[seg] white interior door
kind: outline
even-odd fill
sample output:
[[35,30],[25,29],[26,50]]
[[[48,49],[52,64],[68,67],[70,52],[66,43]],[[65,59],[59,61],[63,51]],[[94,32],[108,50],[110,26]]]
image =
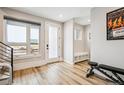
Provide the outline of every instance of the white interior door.
[[46,24],[46,28],[45,35],[46,33],[45,37],[46,39],[45,40],[46,44],[45,42],[46,48],[45,46],[46,50],[46,54],[45,57],[46,55],[46,60],[48,63],[55,62],[60,60],[60,46],[59,48],[60,44],[60,38],[59,40],[60,36],[60,26],[58,25],[47,23]]

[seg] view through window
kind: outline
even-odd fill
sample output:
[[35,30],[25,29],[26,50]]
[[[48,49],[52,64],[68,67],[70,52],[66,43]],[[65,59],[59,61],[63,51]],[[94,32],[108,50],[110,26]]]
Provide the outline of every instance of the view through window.
[[37,54],[39,50],[39,27],[33,27],[33,25],[30,29],[30,41],[31,53]]

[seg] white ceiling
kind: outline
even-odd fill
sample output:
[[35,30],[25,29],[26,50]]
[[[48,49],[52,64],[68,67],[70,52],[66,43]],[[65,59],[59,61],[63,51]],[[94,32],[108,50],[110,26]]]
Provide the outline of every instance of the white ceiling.
[[[61,22],[64,22],[70,19],[74,18],[78,18],[77,22],[83,25],[89,24],[90,23],[86,20],[89,20],[90,16],[90,13],[91,7],[11,7],[11,9],[17,10],[23,12],[38,16],[47,18]],[[79,19],[80,17],[81,19],[81,20]],[[78,22],[79,21],[81,22]]]
[[91,23],[91,21],[90,16],[85,16],[87,17],[83,17],[75,18],[75,23],[77,23],[81,25],[87,25]]

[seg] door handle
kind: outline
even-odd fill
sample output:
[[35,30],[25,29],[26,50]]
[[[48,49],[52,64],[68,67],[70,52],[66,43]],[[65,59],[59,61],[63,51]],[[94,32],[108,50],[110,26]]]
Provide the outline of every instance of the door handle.
[[46,46],[49,47],[48,43]]
[[46,48],[47,46],[47,51],[49,49],[49,45],[47,43]]

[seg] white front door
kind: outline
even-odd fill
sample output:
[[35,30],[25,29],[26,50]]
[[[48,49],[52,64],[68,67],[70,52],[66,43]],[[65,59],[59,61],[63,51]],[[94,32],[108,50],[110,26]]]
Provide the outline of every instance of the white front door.
[[44,28],[46,28],[45,33],[45,50],[46,50],[45,54],[46,58],[45,56],[47,63],[56,62],[60,60],[60,46],[59,48],[60,44],[60,26],[58,25],[53,24],[49,23],[46,23],[46,27]]

